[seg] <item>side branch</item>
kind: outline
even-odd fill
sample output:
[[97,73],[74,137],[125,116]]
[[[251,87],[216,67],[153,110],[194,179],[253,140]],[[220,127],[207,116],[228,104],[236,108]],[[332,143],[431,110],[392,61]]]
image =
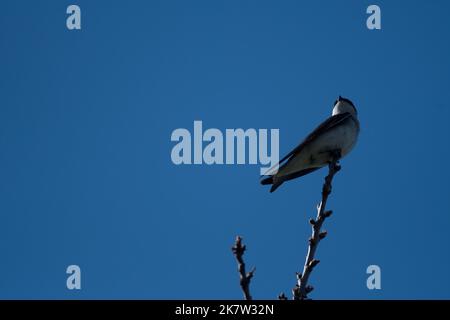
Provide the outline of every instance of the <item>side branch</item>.
[[322,231],[321,229],[324,222],[332,213],[332,211],[326,211],[325,209],[329,194],[331,193],[332,185],[332,181],[335,174],[340,170],[340,166],[338,162],[339,157],[335,156],[333,160],[329,164],[329,171],[327,176],[326,176],[322,191],[322,197],[321,201],[317,207],[317,215],[316,219],[310,219],[310,223],[312,227],[312,235],[309,240],[308,250],[302,274],[297,273],[297,284],[293,290],[293,296],[294,300],[302,300],[307,299],[308,295],[314,288],[308,284],[309,277],[314,268],[320,261],[314,258],[319,242],[326,237],[327,231]]
[[243,255],[246,249],[246,246],[242,244],[242,238],[237,235],[234,246],[232,247],[232,251],[235,256],[238,263],[238,269],[240,277],[240,285],[244,294],[245,300],[252,300],[249,287],[252,278],[256,269],[257,268],[253,268],[250,272],[246,273],[245,264],[243,259]]

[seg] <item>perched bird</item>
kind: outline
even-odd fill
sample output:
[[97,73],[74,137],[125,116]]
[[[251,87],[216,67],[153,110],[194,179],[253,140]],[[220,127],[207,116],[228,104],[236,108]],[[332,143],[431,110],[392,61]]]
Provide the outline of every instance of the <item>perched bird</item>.
[[272,184],[270,192],[274,191],[282,184],[286,181],[303,176],[325,166],[334,159],[333,157],[341,158],[350,152],[356,143],[360,129],[359,122],[357,118],[357,111],[353,103],[348,99],[339,96],[334,105],[331,116],[321,124],[311,133],[295,148],[284,157],[262,177],[261,184],[265,185]]

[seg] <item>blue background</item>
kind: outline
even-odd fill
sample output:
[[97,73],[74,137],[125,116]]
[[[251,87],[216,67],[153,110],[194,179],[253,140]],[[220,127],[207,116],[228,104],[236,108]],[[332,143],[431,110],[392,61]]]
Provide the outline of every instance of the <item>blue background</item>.
[[[193,130],[193,120],[202,120],[204,128],[280,128],[280,157],[330,114],[333,103],[339,94],[351,99],[358,108],[362,129],[357,147],[342,162],[343,170],[336,176],[328,207],[335,212],[325,226],[330,235],[319,246],[317,258],[322,261],[311,276],[312,299],[381,298],[450,298],[450,251],[449,142],[450,58],[448,1],[375,1],[382,9],[382,31],[370,31],[366,27],[368,1],[104,1],[2,1],[0,18],[0,298],[172,298],[241,299],[237,267],[230,249],[236,235],[242,235],[247,246],[246,263],[258,267],[251,286],[253,297],[273,299],[282,291],[289,295],[295,281],[295,274],[303,265],[310,229],[307,220],[314,215],[326,169],[286,184],[273,194],[259,184],[259,165],[174,165],[171,161],[171,132],[178,127]],[[82,10],[82,31],[66,30],[66,7],[75,2]],[[66,287],[66,266],[76,264],[82,268],[82,291],[69,291]],[[368,291],[366,268],[373,263],[382,267],[382,291]]]

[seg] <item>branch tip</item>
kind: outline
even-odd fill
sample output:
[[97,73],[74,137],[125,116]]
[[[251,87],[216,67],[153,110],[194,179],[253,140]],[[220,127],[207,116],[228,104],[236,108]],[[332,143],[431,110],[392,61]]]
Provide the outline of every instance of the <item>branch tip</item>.
[[327,231],[323,230],[325,231],[321,231],[319,234],[319,237],[321,240],[325,238],[327,235]]
[[327,212],[326,210],[323,214],[324,218],[327,218],[331,216],[333,212],[332,210],[328,210]]
[[305,292],[308,294],[314,290],[314,287],[310,285],[308,285],[307,287],[306,285]]
[[278,295],[278,300],[287,300],[287,297],[286,296],[283,292]]
[[237,235],[234,246],[232,247],[232,251],[236,258],[238,264],[238,268],[240,280],[240,285],[246,300],[252,300],[249,287],[250,282],[257,268],[253,267],[250,272],[246,273],[245,267],[245,263],[242,257],[247,247],[242,243],[242,237],[238,236]]

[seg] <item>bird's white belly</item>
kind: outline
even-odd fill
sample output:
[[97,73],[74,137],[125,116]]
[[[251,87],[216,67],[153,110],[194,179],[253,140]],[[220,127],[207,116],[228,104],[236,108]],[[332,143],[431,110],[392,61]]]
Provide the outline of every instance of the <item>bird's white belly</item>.
[[353,121],[349,121],[349,125],[339,126],[325,133],[316,139],[311,145],[311,150],[313,155],[327,154],[325,158],[326,158],[325,163],[329,161],[329,152],[333,150],[341,150],[341,155],[342,157],[349,153],[356,143],[357,138],[358,134],[358,129],[356,125]]
[[304,149],[283,168],[279,171],[278,175],[281,176],[300,171],[308,168],[321,167],[327,164],[330,160],[330,151],[336,150],[340,150],[342,158],[349,153],[356,143],[358,135],[359,129],[354,121],[349,121],[347,125],[338,126],[316,138],[313,142],[304,147]]

